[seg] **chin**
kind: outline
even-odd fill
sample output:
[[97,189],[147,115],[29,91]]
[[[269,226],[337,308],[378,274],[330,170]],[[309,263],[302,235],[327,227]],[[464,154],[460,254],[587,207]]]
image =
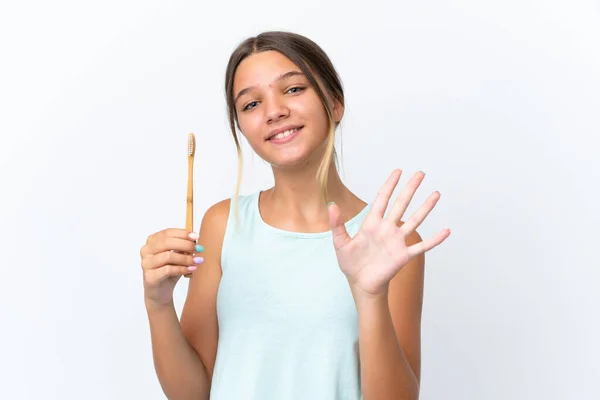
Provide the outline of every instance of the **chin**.
[[307,164],[309,157],[305,156],[291,157],[272,157],[264,160],[269,163],[273,168],[282,169],[293,169]]
[[294,169],[300,167],[304,167],[311,164],[320,164],[324,153],[318,148],[316,149],[299,149],[295,153],[294,151],[282,152],[278,154],[271,153],[262,158],[274,168],[283,169]]

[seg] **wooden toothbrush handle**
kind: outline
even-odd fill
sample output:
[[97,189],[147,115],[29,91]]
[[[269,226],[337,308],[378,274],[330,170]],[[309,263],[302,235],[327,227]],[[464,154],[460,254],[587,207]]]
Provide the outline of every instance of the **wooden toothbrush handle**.
[[[189,154],[188,159],[188,171],[187,192],[186,215],[186,228],[189,232],[193,232],[193,170],[194,156]],[[186,278],[190,278],[192,276],[192,272],[184,275]]]

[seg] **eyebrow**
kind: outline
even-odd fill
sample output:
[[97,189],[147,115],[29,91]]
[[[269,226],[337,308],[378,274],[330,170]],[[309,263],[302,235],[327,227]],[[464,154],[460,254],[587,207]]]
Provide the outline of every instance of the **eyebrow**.
[[[277,82],[282,80],[287,79],[293,76],[304,76],[303,72],[297,71],[290,71],[283,74],[276,78],[274,82]],[[255,86],[249,86],[239,91],[234,100],[234,104],[236,104],[239,98],[243,95],[249,92],[254,89],[255,89]]]

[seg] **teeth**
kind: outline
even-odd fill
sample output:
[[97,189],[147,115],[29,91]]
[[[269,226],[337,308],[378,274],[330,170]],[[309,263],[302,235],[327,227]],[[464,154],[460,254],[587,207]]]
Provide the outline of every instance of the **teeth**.
[[298,128],[293,128],[295,129],[291,129],[278,134],[272,137],[271,139],[282,139],[287,137],[298,130]]

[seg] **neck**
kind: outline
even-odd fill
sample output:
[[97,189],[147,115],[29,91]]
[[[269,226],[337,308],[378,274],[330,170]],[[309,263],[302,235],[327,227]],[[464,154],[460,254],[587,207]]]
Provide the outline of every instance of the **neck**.
[[[324,207],[321,184],[317,179],[318,164],[308,164],[304,168],[294,169],[273,169],[275,186],[269,190],[269,197],[272,199],[295,208],[305,208],[314,209]],[[327,201],[343,202],[350,192],[342,182],[334,163],[333,160],[328,172],[327,187]]]
[[[286,215],[287,220],[308,221],[312,223],[319,221],[323,224],[328,225],[328,214],[322,194],[321,185],[316,176],[320,163],[320,161],[305,161],[301,168],[273,168],[275,183],[274,187],[264,192],[260,203],[264,206],[264,216],[271,218],[276,215]],[[350,218],[363,207],[364,203],[349,190],[342,182],[333,159],[328,172],[327,189],[327,202],[333,201],[341,208],[344,218]]]

